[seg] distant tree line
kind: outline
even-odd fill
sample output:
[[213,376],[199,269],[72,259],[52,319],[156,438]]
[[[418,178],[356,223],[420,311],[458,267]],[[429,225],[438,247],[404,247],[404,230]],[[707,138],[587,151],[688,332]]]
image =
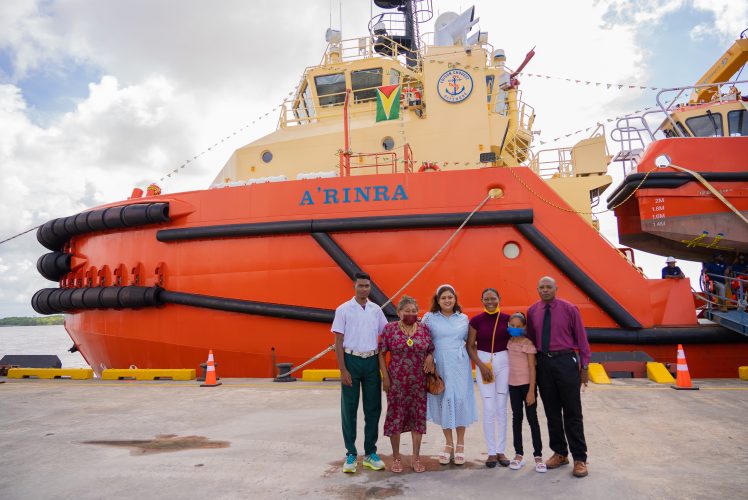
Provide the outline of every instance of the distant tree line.
[[50,315],[52,316],[38,317],[8,317],[0,319],[0,327],[5,326],[34,326],[57,325],[64,325],[64,315]]

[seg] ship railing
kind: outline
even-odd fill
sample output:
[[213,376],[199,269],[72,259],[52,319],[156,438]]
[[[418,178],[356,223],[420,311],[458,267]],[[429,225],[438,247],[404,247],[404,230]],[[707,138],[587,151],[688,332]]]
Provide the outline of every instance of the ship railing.
[[[707,299],[707,309],[711,309],[716,305],[721,305],[725,307],[733,307],[744,314],[748,308],[748,276],[743,275],[737,276],[724,275],[702,272],[700,283],[701,290],[705,295]],[[724,294],[717,293],[717,287],[710,287],[710,282],[719,282],[719,280],[724,280]]]
[[564,147],[560,148],[552,148],[539,150],[532,153],[529,165],[532,170],[543,179],[547,179],[573,176],[573,167],[572,162],[571,147]]
[[[338,41],[329,42],[322,58],[318,66],[322,66],[362,59],[378,57],[398,60],[398,56],[403,56],[409,53],[409,49],[386,35],[381,35],[375,41],[371,36],[367,36],[345,39]],[[384,55],[376,51],[376,46],[381,45],[385,40],[392,51],[392,55]]]
[[[464,54],[468,48],[469,49],[479,48],[484,50],[486,54],[486,59],[485,64],[491,65],[494,51],[494,46],[486,40],[480,38],[477,42],[471,45],[460,46],[456,45],[453,48],[455,54]],[[434,46],[434,42],[435,32],[426,32],[420,35],[419,46],[419,54],[421,58],[425,58],[429,47]],[[441,54],[437,57],[442,57],[449,54]],[[504,68],[509,72],[511,73],[511,70]]]
[[[298,109],[293,109],[294,99],[287,99],[280,105],[281,112],[277,126],[282,128],[316,122],[330,117],[339,118],[342,111],[343,102],[324,105],[320,105],[316,102],[306,106],[303,115]],[[376,112],[376,90],[381,86],[352,89],[353,100],[349,109],[349,117],[371,115]],[[422,84],[413,82],[409,83],[403,82],[402,94],[404,99],[405,85],[423,94]],[[322,96],[336,101],[345,98],[346,90],[337,93],[327,94]],[[366,97],[357,97],[365,94]]]
[[[748,84],[748,80],[736,80],[738,81],[717,82],[706,84],[676,87],[661,90],[656,97],[657,104],[662,112],[666,114],[668,121],[677,137],[687,137],[685,131],[678,128],[675,122],[672,118],[671,113],[678,108],[692,106],[699,106],[706,103],[700,103],[682,102],[685,93],[689,90],[695,91],[690,95],[694,95],[696,90],[707,89],[713,88],[714,90],[710,103],[733,102],[740,99],[740,93],[737,85]],[[675,97],[664,103],[662,97],[667,94],[675,93]],[[729,87],[728,92],[722,92],[722,87]]]
[[347,176],[351,175],[353,170],[362,170],[366,169],[374,171],[362,172],[362,174],[399,173],[398,165],[402,164],[403,173],[409,173],[413,172],[414,163],[412,149],[407,143],[402,146],[403,154],[403,159],[399,160],[397,152],[393,151],[373,153],[354,152],[339,150],[340,166],[340,176]]

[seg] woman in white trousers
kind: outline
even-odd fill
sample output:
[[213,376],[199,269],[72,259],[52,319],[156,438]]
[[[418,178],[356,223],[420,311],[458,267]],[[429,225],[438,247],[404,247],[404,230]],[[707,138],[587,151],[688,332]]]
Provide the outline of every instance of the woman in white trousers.
[[500,298],[499,292],[492,288],[486,288],[482,294],[483,312],[472,318],[470,322],[467,345],[468,354],[476,367],[476,377],[483,405],[483,426],[488,454],[485,466],[492,468],[499,464],[507,467],[511,462],[505,454],[507,427],[508,380],[509,370],[507,343],[510,337],[507,328],[510,315],[501,313],[499,306]]

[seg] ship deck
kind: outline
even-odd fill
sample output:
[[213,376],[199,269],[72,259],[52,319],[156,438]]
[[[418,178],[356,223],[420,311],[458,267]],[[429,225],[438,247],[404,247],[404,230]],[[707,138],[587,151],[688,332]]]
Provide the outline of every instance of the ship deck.
[[[700,391],[676,391],[641,379],[615,380],[610,386],[590,385],[583,395],[590,475],[583,479],[573,479],[569,465],[542,475],[527,467],[515,472],[506,468],[486,469],[481,423],[469,427],[466,440],[467,464],[462,467],[438,465],[435,456],[443,439],[439,428],[430,424],[422,446],[427,472],[419,475],[408,471],[410,436],[403,437],[405,474],[362,470],[351,476],[339,472],[344,452],[340,431],[339,386],[336,382],[276,384],[264,379],[225,379],[219,388],[200,388],[196,382],[176,382],[8,380],[0,386],[3,424],[0,429],[0,498],[297,498],[452,498],[497,497],[507,492],[518,498],[738,498],[748,489],[748,453],[744,417],[748,411],[748,382],[732,379],[695,380]],[[389,464],[390,440],[380,436],[379,452]],[[544,413],[540,411],[544,444],[547,440]],[[529,429],[524,428],[525,448],[529,455]],[[507,455],[511,450],[511,432],[509,428]]]

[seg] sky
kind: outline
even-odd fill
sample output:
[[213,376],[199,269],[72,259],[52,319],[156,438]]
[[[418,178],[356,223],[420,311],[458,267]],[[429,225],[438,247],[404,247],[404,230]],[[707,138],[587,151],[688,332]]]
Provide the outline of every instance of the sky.
[[[372,7],[366,0],[279,0],[265,1],[223,0],[2,0],[0,10],[0,241],[51,219],[126,198],[134,187],[157,181],[166,193],[206,188],[235,149],[274,130],[280,104],[294,90],[305,67],[319,63],[326,45],[324,34],[328,27],[342,30],[344,39],[365,35]],[[625,0],[505,2],[433,1],[436,14],[475,6],[479,30],[487,32],[492,46],[506,50],[508,67],[517,67],[531,48],[537,53],[524,72],[553,78],[521,77],[522,96],[537,111],[535,149],[569,146],[586,135],[573,133],[654,104],[655,90],[628,89],[628,85],[661,88],[692,84],[748,26],[748,3],[731,0]],[[0,245],[0,316],[35,315],[29,304],[33,292],[54,285],[37,274],[36,259],[45,252],[32,232]],[[649,277],[658,277],[665,258],[638,254],[636,259]],[[600,218],[605,236],[617,242],[614,218],[609,214]],[[687,275],[696,278],[699,265],[682,263]],[[610,165],[616,181],[621,178],[620,165]],[[613,85],[585,85],[585,80]],[[433,20],[421,31],[433,31]]]

